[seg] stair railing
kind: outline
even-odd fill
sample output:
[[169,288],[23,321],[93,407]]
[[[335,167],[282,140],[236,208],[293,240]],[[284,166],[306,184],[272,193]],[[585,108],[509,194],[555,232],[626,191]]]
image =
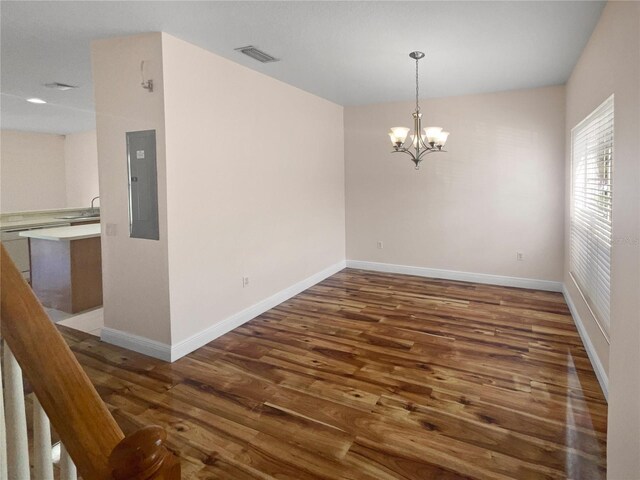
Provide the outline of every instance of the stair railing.
[[163,446],[167,436],[163,428],[155,426],[144,427],[126,438],[75,357],[2,245],[0,245],[0,338],[3,343],[3,363],[0,378],[4,401],[0,401],[0,480],[27,480],[31,477],[24,396],[23,375],[27,378],[35,394],[33,418],[33,478],[39,480],[53,479],[51,425],[61,439],[60,454],[60,479],[76,480],[77,474],[87,480],[177,480],[181,477],[179,460]]

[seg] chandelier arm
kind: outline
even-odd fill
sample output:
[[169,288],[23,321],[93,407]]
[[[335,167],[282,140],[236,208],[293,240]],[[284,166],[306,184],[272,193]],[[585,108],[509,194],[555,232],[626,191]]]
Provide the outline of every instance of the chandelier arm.
[[419,160],[413,153],[406,149],[398,149],[400,150],[395,150],[390,153],[404,153],[409,155],[412,159],[412,161],[419,161]]
[[420,135],[420,131],[416,131],[414,136],[418,139],[416,142],[417,144],[418,156],[421,156],[424,151],[432,151],[437,150],[429,144],[424,141],[421,134]]
[[420,142],[419,137],[420,139],[421,121],[421,114],[417,109],[414,115],[414,136],[415,146],[413,141],[411,145],[416,152],[416,156],[420,154]]
[[421,159],[424,155],[432,153],[437,153],[446,152],[446,150],[436,149],[438,148],[434,148],[429,150],[424,150],[419,156],[418,158]]
[[391,153],[405,153],[410,155],[413,156],[413,155],[408,149],[404,148],[400,148],[400,149],[392,151]]
[[434,148],[429,144],[428,144],[423,140],[421,134],[419,137],[419,142],[421,143],[425,150],[434,150]]
[[419,159],[420,159],[424,156],[431,153],[435,153],[438,151],[434,149],[429,149],[431,150],[425,150],[420,154]]

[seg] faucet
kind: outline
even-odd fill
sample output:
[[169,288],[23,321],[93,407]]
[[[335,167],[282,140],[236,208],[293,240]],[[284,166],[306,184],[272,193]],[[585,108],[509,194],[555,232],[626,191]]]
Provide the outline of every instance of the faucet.
[[95,211],[94,202],[100,198],[98,195],[91,200],[91,213],[93,214],[97,213]]

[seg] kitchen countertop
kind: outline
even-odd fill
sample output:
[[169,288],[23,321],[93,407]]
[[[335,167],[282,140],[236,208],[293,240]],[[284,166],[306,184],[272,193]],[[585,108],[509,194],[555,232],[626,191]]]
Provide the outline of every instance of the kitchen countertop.
[[69,241],[97,237],[99,237],[101,233],[101,224],[89,224],[87,225],[80,225],[52,228],[47,228],[32,230],[28,230],[20,233],[19,235],[23,237],[56,241]]
[[[63,224],[74,224],[100,220],[99,216],[93,217],[81,215],[89,209],[73,208],[53,210],[20,212],[0,214],[0,231],[22,230],[50,225]],[[59,218],[69,216],[76,218]]]

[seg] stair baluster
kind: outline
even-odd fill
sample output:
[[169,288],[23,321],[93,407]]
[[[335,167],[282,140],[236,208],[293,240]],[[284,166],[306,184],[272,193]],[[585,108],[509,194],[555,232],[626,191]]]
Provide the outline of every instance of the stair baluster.
[[33,419],[34,441],[33,451],[34,475],[37,480],[53,480],[53,465],[52,456],[51,433],[50,422],[37,398],[34,395],[33,404]]
[[[8,473],[7,468],[8,464],[7,453],[6,429],[5,422],[4,397],[4,391],[3,386],[1,360],[0,363],[0,480],[8,480]],[[0,347],[2,347],[2,340],[0,337]]]
[[60,470],[60,480],[77,480],[77,471],[76,467],[63,444],[61,444]]
[[6,434],[7,440],[7,467],[9,480],[28,480],[30,476],[27,429],[24,398],[24,389],[21,370],[13,354],[5,343],[4,348],[4,372],[5,388],[4,393]]

